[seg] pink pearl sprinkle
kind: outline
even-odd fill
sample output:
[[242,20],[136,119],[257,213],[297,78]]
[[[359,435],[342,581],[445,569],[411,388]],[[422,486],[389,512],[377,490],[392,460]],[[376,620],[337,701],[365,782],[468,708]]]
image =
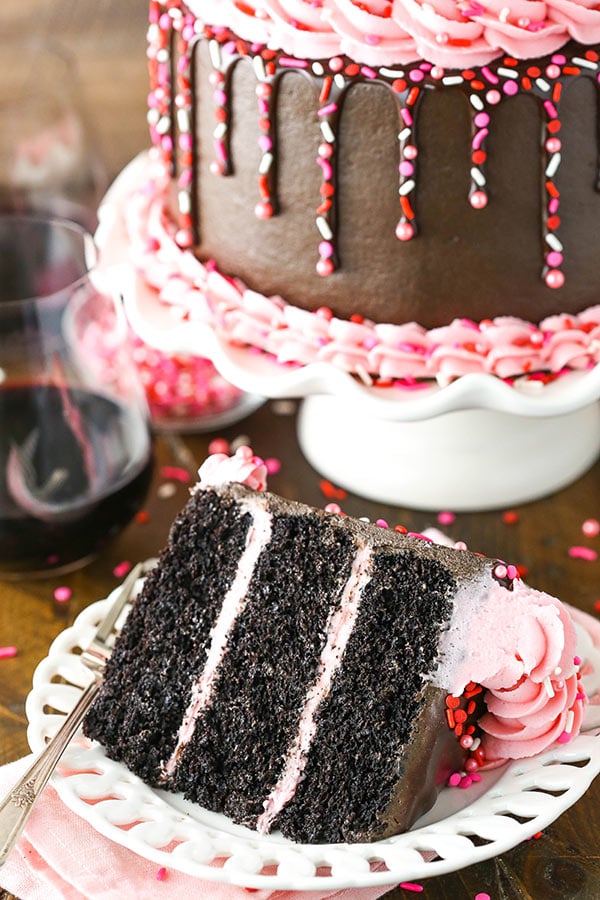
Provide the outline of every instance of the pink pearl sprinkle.
[[414,235],[414,228],[411,223],[407,222],[400,222],[397,226],[395,232],[396,236],[399,240],[404,242],[410,240]]
[[333,514],[337,514],[341,513],[341,507],[336,503],[331,502],[327,504],[324,508],[326,512]]
[[487,206],[488,198],[486,193],[482,191],[476,191],[471,194],[470,199],[471,206],[475,209],[481,210]]
[[407,144],[404,148],[403,154],[406,159],[411,160],[415,159],[418,155],[418,151],[417,147],[411,144]]
[[498,90],[492,89],[487,92],[486,97],[487,101],[492,105],[496,105],[500,102],[501,98],[501,94]]
[[545,281],[548,287],[553,289],[557,289],[563,286],[565,279],[564,274],[558,269],[552,269],[546,274]]
[[230,444],[228,440],[224,438],[214,438],[209,444],[208,449],[208,453],[211,455],[219,453],[230,454]]
[[128,561],[123,561],[116,565],[113,570],[113,575],[118,578],[123,578],[128,574],[131,569],[131,563]]
[[455,514],[449,511],[441,511],[437,517],[438,522],[443,525],[449,525],[453,523],[456,518]]
[[595,519],[588,519],[583,522],[582,527],[582,532],[585,536],[590,537],[596,537],[600,532],[600,522]]
[[70,587],[66,586],[59,586],[54,591],[54,599],[58,602],[66,602],[70,599],[72,595],[72,591]]
[[4,646],[0,648],[0,659],[12,658],[16,656],[18,652],[16,646]]
[[573,546],[569,548],[568,553],[571,558],[589,561],[595,561],[597,558],[597,553],[594,549],[582,546]]

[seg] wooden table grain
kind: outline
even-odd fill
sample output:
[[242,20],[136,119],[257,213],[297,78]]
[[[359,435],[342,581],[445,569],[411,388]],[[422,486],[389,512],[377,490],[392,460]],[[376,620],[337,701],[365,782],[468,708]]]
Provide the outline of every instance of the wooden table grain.
[[[1,0],[0,11],[0,115],[23,68],[35,66],[38,45],[60,43],[76,60],[80,91],[110,179],[115,176],[124,165],[148,144],[145,100],[148,87],[145,54],[147,0],[103,0],[102,4],[73,0]],[[87,568],[62,578],[0,582],[0,645],[17,645],[18,656],[0,661],[0,764],[28,753],[24,705],[35,667],[46,654],[50,643],[86,605],[107,594],[118,582],[112,571],[121,560],[137,561],[157,552],[165,541],[170,521],[186,499],[187,486],[175,482],[175,495],[165,500],[157,492],[164,463],[181,463],[179,444],[157,437],[157,472],[147,501],[148,522],[135,522]],[[518,508],[518,522],[508,526],[498,512],[458,515],[449,532],[464,541],[473,549],[524,565],[531,583],[593,613],[600,596],[600,563],[569,558],[569,545],[586,543],[600,550],[600,540],[585,540],[580,531],[585,518],[600,518],[600,464],[596,464],[582,479],[552,497]],[[423,881],[423,900],[471,900],[482,891],[495,900],[592,900],[600,899],[600,782],[598,778],[583,798],[535,840],[528,841],[497,858],[445,876]],[[319,487],[319,476],[304,459],[297,445],[295,416],[279,414],[275,403],[268,403],[246,421],[221,433],[231,439],[247,433],[257,453],[282,459],[281,473],[271,479],[271,487],[285,496],[322,506],[326,501]],[[350,495],[342,504],[348,513],[383,518],[417,531],[435,523],[435,516],[373,503]],[[197,462],[204,458],[211,435],[186,435],[182,442]],[[73,591],[69,603],[57,603],[53,596],[54,588],[66,583]],[[395,887],[385,897],[390,900],[415,896]]]
[[[172,439],[156,438],[157,462],[154,479],[146,504],[147,522],[134,521],[99,558],[83,569],[68,576],[0,583],[0,645],[17,645],[18,656],[0,661],[0,764],[28,753],[24,704],[36,665],[43,659],[53,638],[64,629],[87,604],[105,595],[118,583],[112,569],[123,560],[134,562],[156,553],[165,541],[170,522],[187,498],[188,485],[173,481],[176,493],[166,499],[158,489],[165,482],[163,466],[188,464],[193,468],[204,459],[211,438],[223,436],[232,441],[245,434],[258,454],[281,459],[281,471],[270,478],[270,488],[283,495],[322,507],[327,501],[320,486],[320,478],[303,457],[297,442],[296,413],[272,400],[246,420],[217,434],[185,435]],[[464,539],[471,549],[504,558],[527,568],[529,581],[535,586],[555,594],[592,614],[600,595],[600,563],[570,558],[569,546],[582,543],[600,550],[600,538],[588,539],[581,534],[582,521],[600,515],[600,464],[596,464],[581,480],[551,497],[516,508],[518,521],[507,525],[500,511],[457,514],[455,522],[446,530],[456,539]],[[584,797],[545,830],[541,838],[528,841],[497,858],[446,876],[423,880],[423,900],[471,900],[482,891],[495,900],[597,900],[600,896],[600,779],[596,780]],[[435,514],[398,508],[350,495],[342,503],[345,512],[404,525],[415,532],[437,523]],[[68,603],[57,603],[53,595],[56,587],[65,584],[73,590]],[[390,890],[385,900],[396,900],[413,896],[398,887]]]

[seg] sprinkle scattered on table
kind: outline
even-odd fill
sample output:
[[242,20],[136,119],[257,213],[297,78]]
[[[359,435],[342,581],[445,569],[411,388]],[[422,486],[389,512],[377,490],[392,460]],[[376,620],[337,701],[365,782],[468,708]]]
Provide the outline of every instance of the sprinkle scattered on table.
[[438,513],[437,520],[439,524],[444,525],[449,525],[453,524],[456,518],[455,514],[451,511],[443,510]]
[[124,560],[116,565],[113,570],[113,575],[118,578],[123,578],[128,574],[131,569],[131,564],[128,560]]
[[588,547],[575,545],[569,548],[568,553],[571,558],[589,561],[595,561],[597,558],[597,552],[593,549]]
[[14,646],[4,646],[0,648],[0,659],[12,658],[16,656],[18,652],[17,648]]
[[161,468],[160,472],[161,476],[167,480],[178,481],[184,483],[189,483],[191,479],[190,473],[186,469],[176,466],[166,465]]
[[591,518],[584,521],[582,525],[582,533],[587,537],[596,537],[600,532],[600,521]]
[[519,513],[515,510],[507,510],[502,513],[502,519],[503,523],[509,525],[516,524],[519,520]]
[[54,598],[57,602],[61,603],[65,603],[71,598],[72,594],[72,589],[67,586],[58,586],[54,591]]

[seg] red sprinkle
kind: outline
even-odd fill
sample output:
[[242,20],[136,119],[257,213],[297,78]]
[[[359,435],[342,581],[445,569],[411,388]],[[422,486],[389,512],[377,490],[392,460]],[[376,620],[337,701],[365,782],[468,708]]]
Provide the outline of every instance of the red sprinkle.
[[162,868],[159,868],[156,874],[156,880],[159,881],[164,881],[167,875],[167,869],[164,867],[160,867]]
[[5,646],[0,648],[0,659],[12,658],[16,656],[18,652],[16,646]]
[[149,514],[146,510],[140,510],[135,517],[135,522],[142,524],[147,523],[150,517]]
[[166,479],[175,480],[184,483],[189,483],[191,479],[190,473],[185,469],[181,467],[171,466],[166,465],[161,468],[161,476]]
[[595,561],[597,558],[597,553],[594,549],[582,546],[573,546],[569,548],[568,553],[571,558],[578,559],[582,559],[588,561]]
[[331,482],[326,479],[322,479],[319,484],[322,492],[328,499],[337,500],[344,500],[347,496],[347,492],[343,489],[335,487]]
[[59,586],[54,591],[54,598],[56,601],[61,603],[66,602],[70,599],[72,595],[72,591],[70,587],[66,586]]
[[506,524],[515,524],[519,519],[519,513],[515,510],[506,510],[502,515],[502,521]]
[[594,608],[597,613],[600,614],[600,600],[599,600],[594,603]]
[[126,576],[131,569],[131,563],[128,561],[122,561],[114,567],[113,571],[113,575],[118,578],[122,578]]

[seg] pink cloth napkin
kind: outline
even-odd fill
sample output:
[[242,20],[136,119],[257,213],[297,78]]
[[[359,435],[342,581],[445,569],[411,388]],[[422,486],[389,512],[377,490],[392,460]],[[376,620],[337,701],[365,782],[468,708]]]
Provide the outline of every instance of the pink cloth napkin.
[[[390,890],[392,886],[328,891],[286,891],[254,890],[201,880],[169,868],[162,872],[162,880],[156,879],[161,867],[105,838],[63,804],[52,787],[48,785],[36,806],[20,839],[0,873],[0,885],[23,900],[143,900],[178,900],[185,897],[191,900],[291,900],[374,900]],[[0,768],[0,796],[4,796],[18,780],[31,762],[32,757],[27,757]]]

